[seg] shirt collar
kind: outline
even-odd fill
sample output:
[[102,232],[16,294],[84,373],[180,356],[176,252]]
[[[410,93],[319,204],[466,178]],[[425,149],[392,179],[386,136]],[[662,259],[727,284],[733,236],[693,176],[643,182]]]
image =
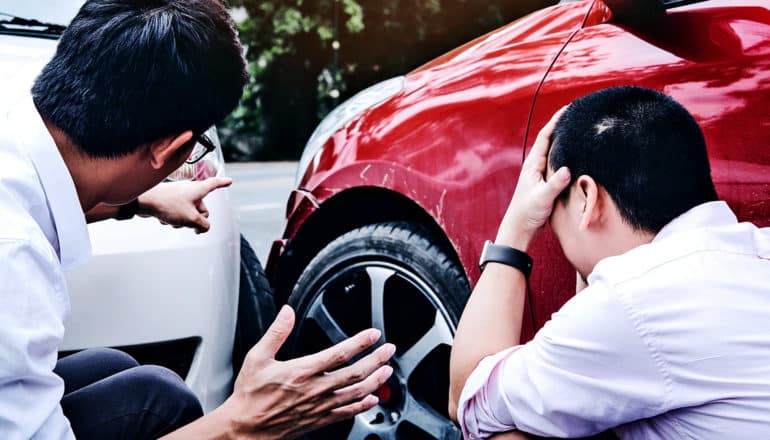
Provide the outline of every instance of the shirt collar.
[[[685,232],[711,227],[728,226],[732,224],[737,224],[737,218],[729,206],[723,201],[715,201],[702,204],[692,208],[670,222],[662,229],[658,233],[651,243],[658,242],[675,235]],[[628,261],[621,258],[637,252],[650,245],[643,245],[629,251],[625,254],[608,257],[603,259],[597,263],[592,272],[588,277],[589,285],[593,284],[596,278],[606,271],[611,272],[627,266]]]
[[725,201],[716,201],[702,204],[693,208],[676,218],[665,226],[656,236],[652,242],[658,241],[682,231],[685,231],[707,227],[724,226],[738,223],[737,218]]
[[22,122],[30,127],[26,132],[29,136],[20,141],[34,166],[45,194],[56,232],[59,244],[51,243],[58,255],[63,269],[70,269],[86,261],[91,255],[90,238],[85,218],[75,186],[66,164],[46,127],[30,96],[19,108],[19,113],[23,118]]

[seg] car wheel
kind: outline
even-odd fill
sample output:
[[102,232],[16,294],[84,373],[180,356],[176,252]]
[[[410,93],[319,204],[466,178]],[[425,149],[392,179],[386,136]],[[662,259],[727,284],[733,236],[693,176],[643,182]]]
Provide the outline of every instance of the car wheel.
[[369,327],[376,327],[384,333],[379,345],[387,341],[396,344],[397,350],[391,362],[395,372],[392,377],[377,393],[381,403],[350,421],[330,426],[306,437],[312,439],[347,439],[360,440],[391,439],[461,439],[461,433],[448,418],[447,409],[449,379],[448,368],[451,345],[457,322],[470,291],[469,284],[460,266],[433,240],[426,229],[415,223],[392,222],[361,227],[338,238],[324,248],[310,263],[300,277],[288,301],[297,311],[297,328],[289,344],[291,357],[313,353]]
[[271,288],[262,266],[250,243],[241,234],[240,241],[240,253],[241,257],[239,295],[237,319],[232,358],[233,374],[234,379],[240,370],[245,357],[248,352],[262,336],[276,315],[276,311]]

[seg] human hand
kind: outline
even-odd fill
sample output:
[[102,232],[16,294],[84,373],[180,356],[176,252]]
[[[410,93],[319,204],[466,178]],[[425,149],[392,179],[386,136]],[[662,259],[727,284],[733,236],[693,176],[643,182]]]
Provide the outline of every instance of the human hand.
[[287,361],[277,361],[275,356],[290,334],[294,324],[294,313],[290,307],[284,306],[265,335],[247,355],[242,369],[236,381],[233,394],[224,405],[237,434],[256,439],[291,439],[329,424],[350,418],[378,404],[378,399],[371,394],[381,387],[393,372],[392,367],[384,365],[393,355],[395,348],[392,344],[385,344],[370,354],[351,365],[340,368],[357,355],[373,345],[380,337],[380,331],[375,329],[367,330],[330,348],[319,353]]
[[554,202],[558,195],[570,184],[570,171],[565,167],[561,168],[546,181],[545,175],[551,135],[558,120],[566,109],[566,107],[555,113],[551,119],[540,132],[529,154],[523,164],[515,192],[501,224],[497,235],[496,244],[507,245],[525,252],[531,242],[544,226],[551,214]]
[[194,228],[198,234],[206,232],[211,228],[208,220],[209,212],[203,200],[207,195],[217,189],[232,185],[232,179],[215,177],[200,181],[185,181],[161,183],[143,194],[138,198],[139,206],[137,214],[144,217],[155,217],[163,224],[167,224],[177,228],[187,227]]

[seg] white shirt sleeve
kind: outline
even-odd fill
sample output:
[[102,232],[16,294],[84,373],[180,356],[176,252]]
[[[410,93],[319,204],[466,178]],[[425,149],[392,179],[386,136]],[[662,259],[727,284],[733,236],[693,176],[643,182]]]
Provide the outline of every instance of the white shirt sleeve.
[[64,333],[63,320],[69,308],[63,276],[54,254],[23,241],[0,241],[0,337],[0,438],[8,440],[39,438],[74,438],[70,426],[61,409],[60,402],[63,392],[63,381],[53,372],[57,359],[57,351]]
[[667,410],[671,387],[664,362],[644,336],[637,331],[632,313],[599,280],[573,298],[537,333],[533,340],[525,345],[509,349],[483,360],[467,380],[460,398],[458,416],[465,438],[482,439],[497,433],[516,429],[541,436],[562,438],[590,436],[629,422],[658,415]]

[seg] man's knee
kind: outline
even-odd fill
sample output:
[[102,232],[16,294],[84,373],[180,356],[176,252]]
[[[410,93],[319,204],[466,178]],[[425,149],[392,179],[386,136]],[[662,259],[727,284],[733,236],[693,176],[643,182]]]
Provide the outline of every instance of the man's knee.
[[117,438],[146,439],[156,439],[185,425],[204,415],[201,406],[197,398],[178,375],[168,369],[156,366],[138,366],[119,373],[65,396],[62,400],[62,405],[65,415],[69,418],[77,438],[84,439]]
[[198,399],[192,391],[180,377],[172,371],[163,367],[150,365],[135,367],[127,373],[131,376],[132,386],[137,387],[141,394],[146,395],[149,401],[149,408],[158,415],[169,419],[175,428],[190,423],[203,415],[202,408]]
[[122,351],[110,348],[94,348],[79,353],[73,356],[83,355],[90,363],[95,364],[108,365],[117,372],[136,367],[140,364],[130,355]]
[[138,362],[129,355],[118,350],[106,348],[96,348],[82,351],[63,358],[57,362],[53,371],[65,381],[65,395],[121,372],[139,366]]

